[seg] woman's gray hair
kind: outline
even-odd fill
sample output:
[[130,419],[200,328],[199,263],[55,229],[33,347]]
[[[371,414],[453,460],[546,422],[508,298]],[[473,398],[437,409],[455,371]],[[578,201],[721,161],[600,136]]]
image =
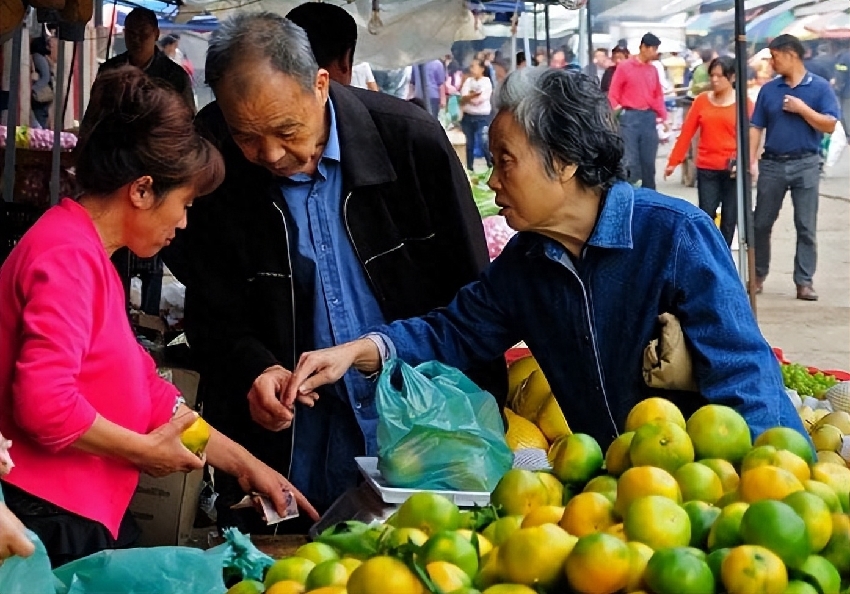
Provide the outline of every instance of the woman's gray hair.
[[601,90],[597,82],[584,74],[543,67],[527,68],[510,73],[497,90],[496,103],[498,110],[511,113],[531,144],[541,155],[547,175],[554,179],[560,174],[559,168],[569,165],[577,166],[576,178],[587,187],[607,187],[624,178],[623,158],[624,146],[606,95]]
[[214,90],[224,80],[227,73],[246,62],[267,58],[275,69],[295,79],[305,91],[312,91],[315,85],[318,66],[312,52],[307,35],[301,28],[282,16],[269,12],[239,13],[224,21],[211,35],[205,63],[206,83]]

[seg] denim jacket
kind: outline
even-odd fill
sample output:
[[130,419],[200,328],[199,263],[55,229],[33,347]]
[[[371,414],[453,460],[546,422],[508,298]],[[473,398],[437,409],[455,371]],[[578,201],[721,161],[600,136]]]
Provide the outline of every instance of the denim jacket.
[[479,361],[490,359],[523,339],[537,359],[573,431],[591,434],[604,449],[622,430],[629,410],[639,401],[653,394],[642,379],[642,352],[656,334],[658,314],[669,311],[680,319],[700,392],[704,400],[733,407],[746,418],[754,438],[770,426],[785,425],[806,433],[784,389],[778,363],[757,325],[725,241],[710,218],[690,203],[646,189],[634,189],[627,183],[617,183],[606,194],[597,223],[579,258],[573,258],[561,244],[534,232],[519,232],[478,280],[464,287],[449,306],[417,318],[395,322],[376,331],[386,337],[390,354],[413,364],[434,359],[465,369]]

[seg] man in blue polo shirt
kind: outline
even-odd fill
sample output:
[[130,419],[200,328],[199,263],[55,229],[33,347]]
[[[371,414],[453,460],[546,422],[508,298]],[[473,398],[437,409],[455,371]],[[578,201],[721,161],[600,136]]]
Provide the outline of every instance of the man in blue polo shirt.
[[[786,192],[791,192],[797,238],[793,275],[797,299],[815,302],[818,298],[812,284],[816,266],[816,233],[819,189],[819,149],[824,133],[833,133],[839,113],[837,102],[828,81],[807,71],[803,63],[804,49],[800,41],[792,35],[782,34],[769,44],[773,68],[779,76],[762,87],[757,100],[751,122],[750,137],[751,169],[758,177],[756,206],[754,216],[754,244],[756,264],[756,292],[760,293],[769,270],[772,227],[778,217]],[[763,135],[764,151],[757,162]]]

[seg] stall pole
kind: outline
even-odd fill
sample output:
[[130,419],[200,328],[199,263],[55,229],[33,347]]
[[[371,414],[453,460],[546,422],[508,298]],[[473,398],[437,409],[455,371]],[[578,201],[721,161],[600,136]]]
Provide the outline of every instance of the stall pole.
[[527,13],[523,13],[525,14],[520,15],[520,22],[522,27],[524,40],[523,46],[526,57],[526,66],[533,66],[533,56],[531,51],[529,38],[528,31],[528,17]]
[[737,73],[736,99],[737,164],[736,189],[737,193],[738,213],[739,260],[738,265],[740,278],[747,288],[753,312],[756,316],[755,271],[754,251],[750,248],[753,244],[753,221],[749,148],[749,120],[747,108],[747,85],[745,84],[747,68],[747,44],[744,0],[735,0],[735,53]]
[[588,44],[587,48],[588,52],[588,60],[589,70],[593,72],[593,64],[595,49],[593,45],[593,36],[591,6],[590,0],[585,3],[586,28],[587,30],[587,40]]
[[[538,6],[536,2],[534,4],[533,22],[534,30],[534,52],[536,57],[536,55],[538,44]],[[530,60],[531,56],[526,57]]]
[[550,27],[550,20],[549,5],[548,0],[546,2],[544,5],[544,21],[546,40],[546,65],[548,66],[549,62],[551,58],[551,50]]
[[57,45],[58,52],[54,86],[54,112],[53,123],[54,133],[52,155],[52,168],[50,188],[51,204],[54,205],[58,203],[59,198],[60,180],[61,132],[64,122],[64,113],[63,109],[65,104],[63,97],[66,90],[63,83],[65,64],[65,58],[66,42],[59,38]]
[[6,148],[4,166],[3,185],[2,190],[5,202],[12,202],[15,178],[16,129],[18,124],[18,119],[20,104],[20,89],[22,56],[23,22],[17,28],[13,36],[10,78],[9,99],[7,114]]

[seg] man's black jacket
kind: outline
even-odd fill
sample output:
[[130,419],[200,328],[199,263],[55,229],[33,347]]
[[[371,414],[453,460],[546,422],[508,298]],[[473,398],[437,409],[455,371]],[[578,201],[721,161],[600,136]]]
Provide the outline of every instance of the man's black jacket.
[[[312,324],[295,307],[286,229],[280,209],[283,203],[278,181],[264,169],[248,162],[230,137],[219,107],[214,103],[202,109],[196,120],[200,131],[220,148],[226,163],[226,180],[214,194],[196,201],[188,216],[188,224],[164,255],[166,264],[187,287],[185,311],[186,335],[201,373],[200,393],[208,420],[285,475],[290,455],[290,439],[265,431],[250,420],[246,397],[253,380],[274,363],[292,369],[300,354],[295,348],[295,327]],[[489,261],[482,227],[464,170],[438,121],[413,104],[379,93],[348,88],[333,83],[331,89],[341,149],[344,193],[342,214],[346,229],[387,321],[419,315],[448,304],[460,287],[475,279]],[[503,359],[483,368],[465,371],[503,404],[506,396],[506,377]]]

